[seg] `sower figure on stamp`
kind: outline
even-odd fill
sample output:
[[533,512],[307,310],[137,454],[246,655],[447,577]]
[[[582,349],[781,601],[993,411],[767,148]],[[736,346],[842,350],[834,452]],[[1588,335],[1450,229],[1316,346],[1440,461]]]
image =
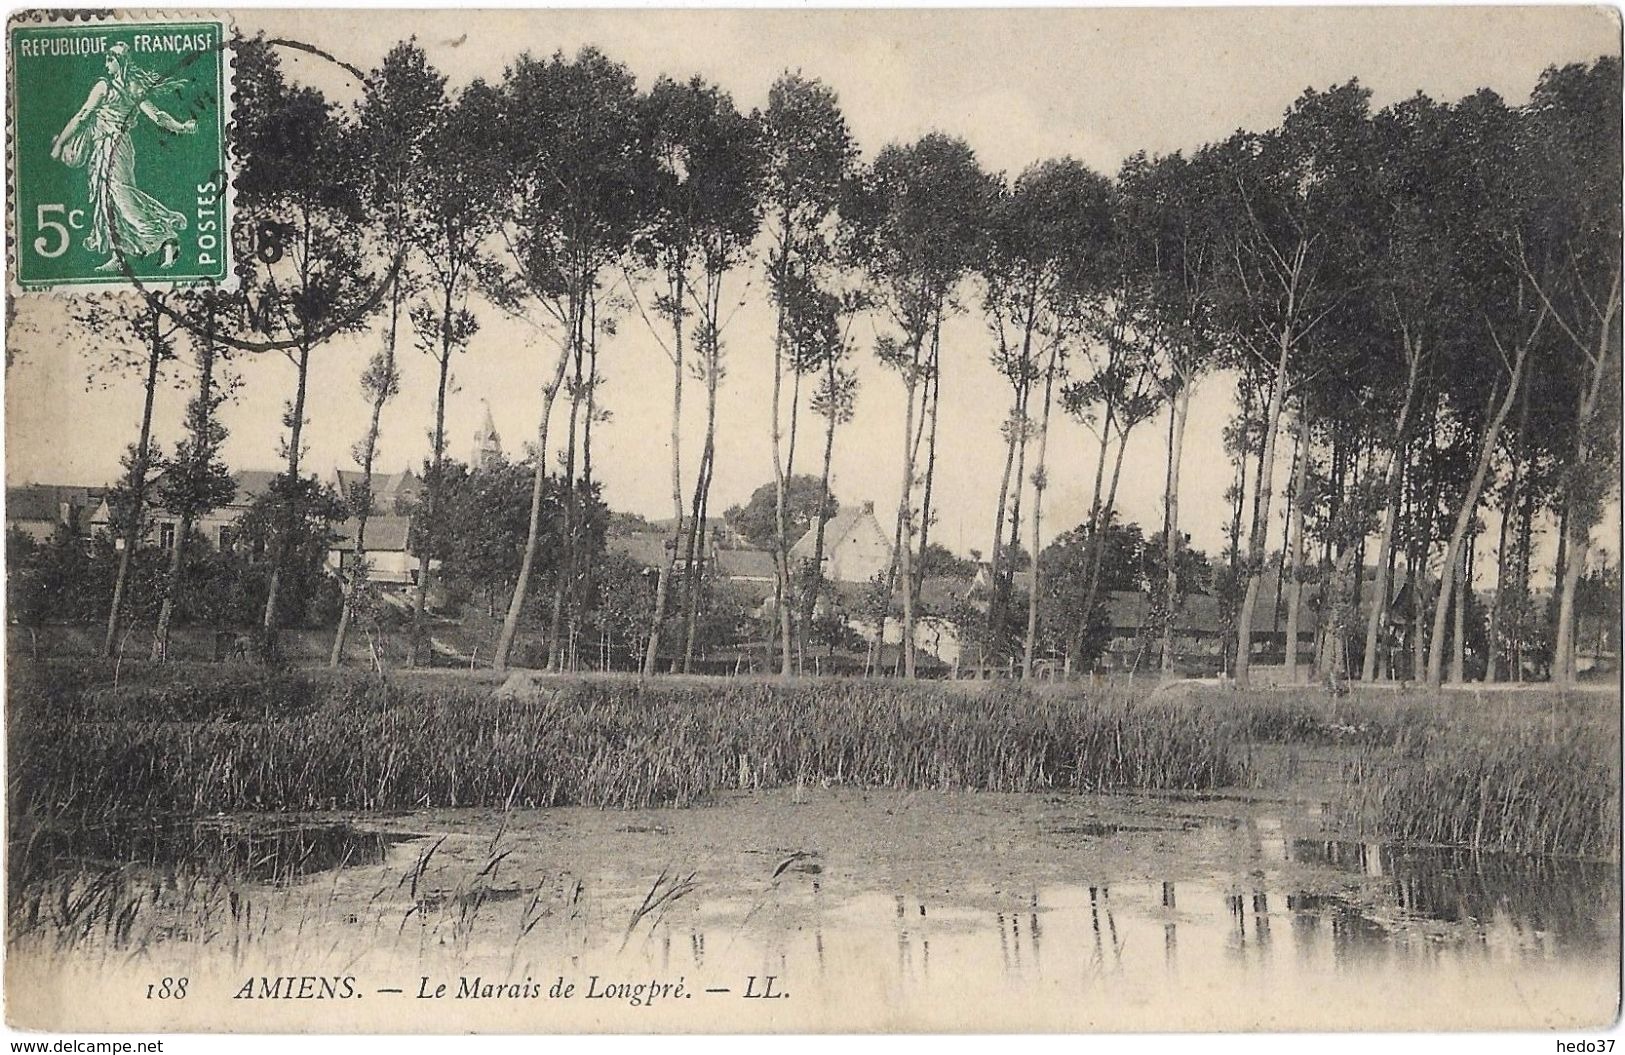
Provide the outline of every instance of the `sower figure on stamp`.
[[106,50],[106,75],[95,83],[81,108],[54,139],[50,155],[72,167],[87,169],[92,222],[84,247],[94,253],[109,253],[109,259],[95,269],[101,271],[117,270],[119,254],[140,258],[162,250],[162,266],[169,269],[176,261],[180,233],[187,227],[187,218],[137,187],[135,180],[135,153],[131,130],[138,113],[172,134],[192,134],[196,129],[196,120],[180,121],[156,107],[150,96],[166,79],[130,64],[128,44],[118,41]]

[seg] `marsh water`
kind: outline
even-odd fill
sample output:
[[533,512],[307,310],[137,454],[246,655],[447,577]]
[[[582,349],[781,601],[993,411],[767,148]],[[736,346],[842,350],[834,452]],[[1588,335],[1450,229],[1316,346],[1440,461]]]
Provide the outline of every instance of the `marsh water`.
[[707,807],[679,810],[423,811],[393,816],[237,817],[12,834],[11,888],[86,887],[94,875],[120,877],[109,904],[139,903],[134,924],[49,956],[14,933],[14,949],[63,981],[100,964],[137,962],[200,977],[181,1016],[230,1014],[244,979],[315,975],[351,978],[363,1000],[260,1006],[255,1011],[309,1028],[618,1029],[940,1028],[944,1029],[1495,1028],[1581,1027],[1610,1021],[1618,1002],[1620,877],[1617,863],[1508,857],[1344,838],[1328,831],[1318,804],[1244,796],[1018,795],[791,790],[723,796]]

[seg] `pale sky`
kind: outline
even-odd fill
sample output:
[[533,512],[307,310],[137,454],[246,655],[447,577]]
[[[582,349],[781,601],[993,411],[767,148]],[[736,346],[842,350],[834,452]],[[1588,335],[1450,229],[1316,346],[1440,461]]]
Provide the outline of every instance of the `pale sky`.
[[[1419,91],[1450,100],[1487,85],[1514,102],[1525,99],[1543,67],[1619,52],[1619,17],[1606,8],[1391,8],[862,11],[238,11],[239,28],[309,42],[356,66],[371,68],[399,38],[412,34],[456,87],[479,75],[495,80],[512,57],[595,44],[649,85],[659,74],[703,76],[730,91],[741,110],[762,105],[777,74],[795,68],[834,87],[866,159],[887,144],[939,129],[965,138],[986,168],[1013,176],[1033,161],[1069,154],[1110,175],[1130,152],[1192,149],[1239,128],[1267,129],[1301,91],[1359,77],[1378,107]],[[23,296],[8,343],[17,358],[7,374],[6,481],[105,484],[140,422],[139,379],[87,391],[88,361],[62,331],[60,308],[47,295]],[[946,327],[934,538],[961,552],[988,548],[1002,459],[998,426],[1008,410],[1008,388],[987,361],[991,343],[973,283],[960,291],[968,311]],[[602,347],[600,400],[614,418],[595,433],[595,469],[612,509],[669,516],[670,365],[634,311]],[[719,512],[773,477],[768,437],[772,318],[755,265],[730,279],[729,294],[745,300],[725,334],[729,372],[722,391],[712,509]],[[483,328],[456,362],[448,410],[449,454],[466,459],[486,400],[510,455],[535,435],[549,344],[476,301]],[[900,473],[901,384],[872,358],[873,328],[860,321],[858,418],[837,435],[833,487],[840,501],[895,510]],[[354,465],[348,452],[365,426],[358,376],[381,339],[382,325],[318,349],[311,372],[307,468],[324,474]],[[1223,459],[1219,435],[1232,408],[1227,377],[1208,380],[1192,404],[1183,474],[1182,525],[1209,553],[1219,550],[1232,469]],[[294,368],[278,354],[236,360],[244,388],[223,417],[232,434],[224,454],[233,468],[277,468],[281,406],[292,394]],[[402,393],[385,411],[379,469],[417,468],[429,451],[434,361],[412,349],[410,334],[401,343]],[[1057,414],[1051,437],[1046,537],[1076,525],[1085,514],[1096,454],[1091,434]],[[1118,502],[1125,518],[1160,529],[1166,418],[1144,425],[1130,445]],[[157,401],[156,435],[167,447],[177,438],[189,377],[179,371]],[[287,53],[287,71],[343,98],[348,77],[322,60]],[[685,403],[685,474],[697,464],[704,406],[691,383]],[[797,470],[817,472],[818,437],[805,433]],[[561,399],[552,436],[562,443],[564,404]]]

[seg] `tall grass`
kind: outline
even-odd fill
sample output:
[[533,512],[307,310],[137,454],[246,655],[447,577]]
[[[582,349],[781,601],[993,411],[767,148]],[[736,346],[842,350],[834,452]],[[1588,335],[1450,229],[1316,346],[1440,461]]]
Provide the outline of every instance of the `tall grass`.
[[[506,958],[511,975],[521,955],[534,955],[544,943],[566,943],[566,952],[583,952],[587,938],[581,920],[605,906],[584,904],[586,888],[568,872],[503,870],[512,847],[500,848],[500,832],[486,854],[449,859],[434,855],[444,838],[422,851],[406,870],[386,865],[355,886],[340,886],[345,864],[378,864],[373,858],[333,863],[332,879],[300,883],[309,866],[297,840],[268,850],[262,867],[251,874],[220,858],[204,855],[166,864],[100,864],[66,861],[13,882],[9,888],[7,946],[11,955],[69,955],[108,965],[147,961],[195,970],[206,966],[204,956],[226,954],[245,974],[253,966],[270,973],[316,973],[320,968],[354,970],[360,956],[449,951],[466,963],[472,951]],[[633,912],[628,933],[641,917]]]
[[639,682],[630,678],[556,679],[538,699],[502,699],[476,680],[438,676],[378,678],[357,672],[279,672],[211,667],[125,665],[116,688],[98,665],[35,669],[16,664],[8,707],[12,815],[83,822],[118,815],[300,810],[583,805],[620,808],[691,804],[726,789],[821,786],[1004,791],[1209,788],[1290,783],[1292,774],[1251,766],[1249,745],[1265,741],[1323,748],[1342,766],[1346,794],[1330,805],[1345,826],[1389,839],[1521,852],[1617,858],[1620,849],[1618,700],[1544,695],[1420,697],[1391,693],[1329,698],[1317,693],[1207,691],[1161,701],[1109,689],[1091,693],[835,679],[785,683],[726,679]]
[[1618,859],[1620,834],[1620,750],[1617,732],[1582,723],[1499,722],[1474,725],[1457,720],[1405,731],[1385,750],[1364,749],[1351,765],[1356,793],[1341,811],[1353,825],[1398,841],[1459,846],[1476,850]]
[[682,684],[590,681],[568,682],[542,700],[498,699],[484,687],[430,680],[284,674],[270,681],[228,677],[210,686],[135,684],[114,691],[86,686],[72,699],[30,697],[29,684],[14,685],[11,714],[12,808],[30,814],[86,817],[117,813],[579,805],[623,808],[692,803],[720,790],[802,784],[1016,791],[1118,788],[1206,788],[1232,783],[1241,775],[1222,735],[1215,737],[1189,708],[1105,698],[1037,696],[1009,688],[970,695],[944,687],[851,682]]
[[[1540,688],[1529,692],[1462,693],[1388,692],[1358,693],[1334,698],[1313,690],[1236,692],[1212,689],[1184,700],[1230,743],[1274,742],[1327,748],[1342,764],[1344,794],[1329,804],[1331,816],[1347,829],[1398,842],[1455,846],[1480,851],[1617,859],[1621,848],[1619,699]],[[1255,771],[1253,780],[1268,783],[1273,774]]]

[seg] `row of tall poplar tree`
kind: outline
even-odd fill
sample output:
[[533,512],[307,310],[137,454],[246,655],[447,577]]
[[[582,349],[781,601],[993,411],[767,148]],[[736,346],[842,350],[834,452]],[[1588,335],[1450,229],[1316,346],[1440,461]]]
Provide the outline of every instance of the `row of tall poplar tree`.
[[[1449,657],[1458,680],[1476,537],[1498,515],[1489,677],[1507,670],[1496,624],[1535,589],[1529,555],[1537,517],[1558,521],[1556,680],[1574,679],[1574,594],[1619,461],[1620,69],[1617,59],[1547,70],[1527,101],[1512,105],[1486,89],[1453,103],[1416,96],[1375,111],[1357,81],[1303,93],[1274,128],[1163,156],[1133,155],[1110,177],[1068,157],[1037,162],[1012,178],[985,171],[966,142],[939,132],[862,157],[832,89],[787,72],[752,113],[700,77],[638,86],[629,70],[597,50],[515,59],[498,78],[451,90],[414,42],[395,46],[348,107],[285,78],[276,44],[237,40],[237,252],[241,291],[152,294],[130,313],[148,366],[146,412],[129,457],[122,530],[132,553],[153,470],[163,465],[164,504],[193,518],[225,501],[216,357],[283,354],[295,369],[277,495],[291,541],[317,487],[300,469],[310,361],[337,336],[367,331],[379,342],[360,378],[369,411],[353,452],[362,478],[346,497],[363,557],[348,574],[333,663],[367,597],[365,537],[382,408],[400,393],[398,358],[408,340],[438,365],[422,521],[433,535],[445,458],[444,407],[454,361],[475,343],[481,311],[499,311],[533,326],[544,351],[528,537],[493,661],[504,669],[526,608],[551,473],[562,472],[563,547],[544,639],[550,664],[562,665],[585,568],[571,523],[591,489],[591,426],[601,418],[599,354],[624,319],[642,322],[671,360],[670,531],[642,659],[645,673],[691,661],[707,529],[719,402],[730,353],[773,357],[771,456],[777,495],[775,649],[786,675],[824,588],[818,570],[793,567],[784,508],[805,406],[822,419],[822,483],[858,392],[856,320],[877,335],[872,357],[895,381],[899,500],[888,592],[900,602],[904,673],[913,677],[922,562],[933,523],[942,388],[974,357],[990,357],[1009,386],[986,626],[967,636],[1032,673],[1043,579],[1043,501],[1052,473],[1083,466],[1092,484],[1085,538],[1103,538],[1113,519],[1127,442],[1167,414],[1162,663],[1172,665],[1181,602],[1179,498],[1186,412],[1200,385],[1234,385],[1230,535],[1235,680],[1246,685],[1282,451],[1293,449],[1281,558],[1288,586],[1287,641],[1297,641],[1300,590],[1319,580],[1327,670],[1359,663],[1366,679],[1391,675],[1382,642],[1407,619],[1415,673],[1438,685]],[[198,386],[180,448],[167,457],[152,442],[152,388],[182,326],[196,349]],[[724,333],[750,271],[760,267],[775,319],[772,348],[730,348]],[[1062,637],[1077,653],[1100,604],[1102,544],[1084,560],[1085,598]],[[1093,449],[1061,452],[1049,442],[1056,410],[1089,426]],[[943,324],[978,310],[988,323],[984,343],[950,348]],[[680,442],[685,399],[703,403],[704,441],[696,455]],[[432,547],[420,545],[413,642],[421,642]],[[282,545],[276,545],[262,626],[276,627]],[[1036,553],[1022,619],[1013,554]],[[561,396],[567,404],[561,465],[547,460]],[[1403,617],[1392,611],[1401,564],[1413,599]],[[118,632],[122,570],[108,622],[109,649]],[[179,588],[185,528],[170,579]]]

